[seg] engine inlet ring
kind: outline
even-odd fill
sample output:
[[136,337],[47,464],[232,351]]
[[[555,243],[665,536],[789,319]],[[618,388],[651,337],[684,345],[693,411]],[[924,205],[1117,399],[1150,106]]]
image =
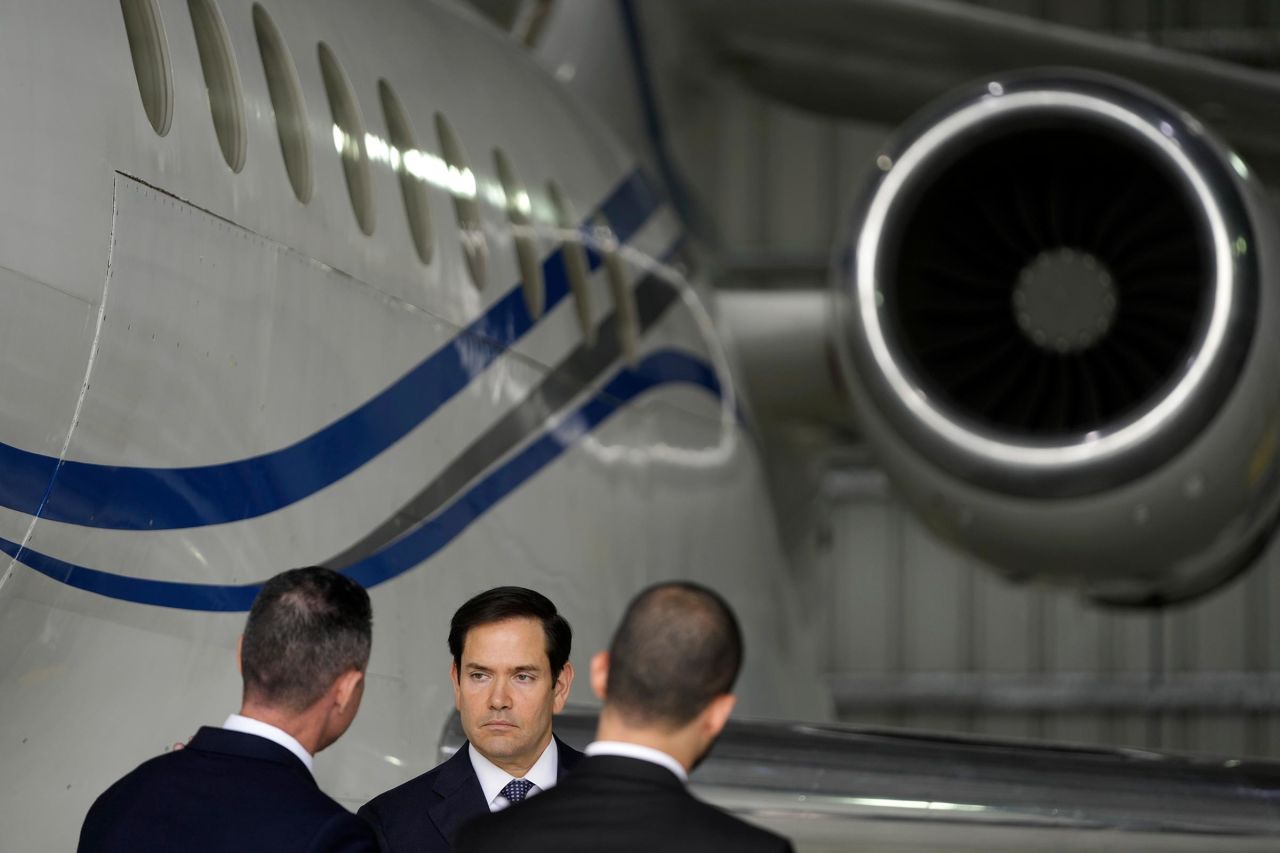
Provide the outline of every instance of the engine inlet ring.
[[[851,298],[846,324],[846,349],[857,380],[874,406],[917,450],[959,477],[1013,494],[1055,497],[1089,494],[1141,476],[1177,453],[1207,425],[1235,385],[1253,337],[1258,293],[1257,261],[1246,203],[1225,152],[1187,116],[1153,94],[1096,75],[1025,75],[982,86],[879,160],[880,173],[866,194],[851,261],[841,284]],[[928,335],[904,319],[912,266],[928,262],[917,249],[904,258],[921,205],[932,204],[927,195],[978,156],[1004,157],[1000,147],[1047,140],[1056,133],[1070,140],[1061,150],[1084,157],[1127,156],[1133,163],[1125,172],[1148,170],[1150,186],[1163,186],[1168,197],[1152,205],[1173,208],[1183,204],[1184,221],[1176,226],[1203,250],[1180,266],[1193,267],[1194,287],[1181,290],[1176,342],[1156,341],[1166,351],[1139,392],[1041,420],[1014,407],[1017,417],[972,405],[945,356],[927,357]],[[1090,272],[1089,247],[1046,243],[1039,249],[1024,247],[992,299],[1007,307],[1007,325],[1027,349],[1007,356],[1007,364],[1035,351],[1037,329],[1046,328],[1058,339],[1043,341],[1046,364],[1065,365],[1105,340],[1116,310],[1122,320],[1135,304],[1122,287],[1109,297],[1111,271]],[[1076,317],[1052,318],[1054,288],[1076,287],[1096,302]],[[1146,310],[1168,310],[1167,292],[1147,301]],[[1019,317],[1018,298],[1034,307]],[[1020,279],[1027,283],[1020,298],[1015,289]]]

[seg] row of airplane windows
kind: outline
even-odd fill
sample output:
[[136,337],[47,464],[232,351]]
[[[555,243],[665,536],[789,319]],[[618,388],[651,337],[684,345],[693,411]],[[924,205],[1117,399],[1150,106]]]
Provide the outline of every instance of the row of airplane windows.
[[[532,200],[506,154],[498,147],[493,152],[497,184],[480,188],[460,140],[443,113],[436,112],[434,122],[440,157],[419,147],[407,115],[388,80],[378,80],[378,95],[387,130],[386,140],[366,131],[359,105],[345,73],[329,46],[320,41],[316,52],[333,122],[333,144],[340,158],[356,223],[365,235],[373,235],[375,224],[370,159],[388,164],[398,175],[408,227],[417,256],[426,265],[435,254],[427,194],[428,184],[446,191],[452,199],[464,257],[473,284],[480,290],[485,286],[487,249],[478,198],[505,209],[512,233],[526,304],[535,320],[543,312],[545,293],[535,221],[549,224],[563,240],[566,274],[586,343],[595,342],[588,277],[589,266],[572,204],[553,180],[546,187],[547,210],[534,213]],[[311,201],[313,180],[307,116],[296,66],[281,34],[262,4],[252,6],[253,23],[288,179],[296,198],[305,205]],[[245,166],[247,141],[240,77],[225,24],[213,0],[187,0],[218,143],[227,165],[237,174]],[[173,113],[173,85],[166,38],[155,0],[121,0],[130,51],[145,113],[156,133],[163,137],[170,129]],[[633,299],[608,221],[597,214],[592,227],[617,309],[619,338],[632,355],[637,337]]]

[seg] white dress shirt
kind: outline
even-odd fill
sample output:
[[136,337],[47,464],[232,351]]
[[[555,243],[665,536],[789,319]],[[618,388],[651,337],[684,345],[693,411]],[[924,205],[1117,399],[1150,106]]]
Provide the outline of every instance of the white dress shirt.
[[609,755],[638,759],[659,765],[671,771],[683,782],[687,783],[688,779],[687,771],[674,757],[657,749],[632,743],[615,741],[594,741],[585,748],[584,754],[588,756]]
[[[468,749],[471,762],[491,812],[501,811],[511,804],[500,792],[514,777],[506,771],[498,767],[482,755],[473,744],[469,744]],[[558,748],[554,736],[538,759],[523,778],[533,784],[526,797],[548,790],[556,784],[558,769]]]
[[274,726],[252,718],[233,713],[227,719],[221,727],[228,730],[260,736],[283,746],[299,758],[310,772],[314,773],[312,755],[294,738],[286,732]]

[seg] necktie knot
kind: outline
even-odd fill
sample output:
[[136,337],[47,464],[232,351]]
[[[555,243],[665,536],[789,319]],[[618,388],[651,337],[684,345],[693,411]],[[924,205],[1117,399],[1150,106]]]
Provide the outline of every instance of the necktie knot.
[[527,795],[533,786],[533,783],[524,779],[513,779],[501,789],[500,794],[513,804],[521,802]]

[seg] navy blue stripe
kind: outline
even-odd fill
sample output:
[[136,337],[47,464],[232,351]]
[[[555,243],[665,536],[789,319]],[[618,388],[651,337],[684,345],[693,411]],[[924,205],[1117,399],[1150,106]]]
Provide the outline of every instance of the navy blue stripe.
[[[525,448],[476,483],[440,511],[359,562],[342,571],[368,588],[387,581],[430,559],[488,511],[587,434],[641,394],[663,385],[681,383],[703,388],[718,399],[723,391],[712,367],[703,360],[682,352],[667,350],[650,354],[633,368],[623,368],[603,389]],[[68,585],[124,601],[197,611],[247,612],[261,584],[237,585],[215,585],[142,579],[71,564],[0,538],[0,550],[48,577]]]
[[[288,447],[239,461],[186,468],[141,468],[66,461],[0,444],[0,505],[50,520],[89,527],[134,530],[190,528],[257,517],[299,501],[356,470],[410,432],[466,386],[533,326],[519,284],[461,333],[375,397],[347,415]],[[630,239],[656,210],[660,202],[639,170],[625,179],[600,206],[620,242]],[[569,293],[561,251],[555,251],[543,264],[548,312]],[[600,263],[598,254],[587,252],[592,268]]]

